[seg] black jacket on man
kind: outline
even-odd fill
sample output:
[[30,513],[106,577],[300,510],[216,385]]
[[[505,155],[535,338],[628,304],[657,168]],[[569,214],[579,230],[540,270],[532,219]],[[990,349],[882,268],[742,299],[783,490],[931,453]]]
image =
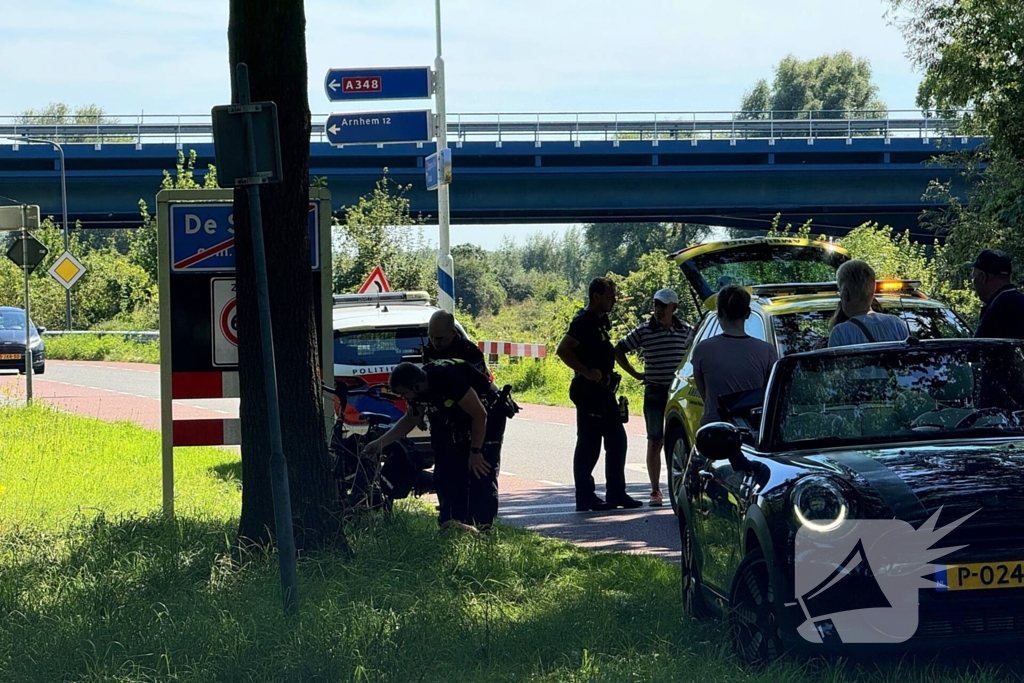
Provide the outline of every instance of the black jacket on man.
[[488,371],[485,363],[483,354],[477,346],[458,333],[454,340],[444,349],[437,349],[429,343],[423,347],[423,360],[425,364],[438,360],[451,359],[459,359],[473,366],[484,375],[488,377]]
[[995,293],[992,299],[982,308],[978,326],[975,333],[975,338],[999,338],[1024,339],[1024,294],[1011,284],[1007,284]]

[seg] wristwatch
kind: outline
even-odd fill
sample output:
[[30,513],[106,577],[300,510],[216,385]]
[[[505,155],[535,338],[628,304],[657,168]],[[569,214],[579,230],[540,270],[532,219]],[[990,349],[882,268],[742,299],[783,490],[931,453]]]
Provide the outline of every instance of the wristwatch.
[[477,447],[471,447],[471,453],[477,454],[482,453],[482,449]]

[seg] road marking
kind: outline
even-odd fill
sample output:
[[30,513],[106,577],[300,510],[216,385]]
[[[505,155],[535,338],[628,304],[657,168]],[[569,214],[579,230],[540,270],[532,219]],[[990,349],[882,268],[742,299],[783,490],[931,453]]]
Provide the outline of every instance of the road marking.
[[568,486],[568,484],[563,484],[561,483],[548,480],[538,480],[539,483],[555,486]]

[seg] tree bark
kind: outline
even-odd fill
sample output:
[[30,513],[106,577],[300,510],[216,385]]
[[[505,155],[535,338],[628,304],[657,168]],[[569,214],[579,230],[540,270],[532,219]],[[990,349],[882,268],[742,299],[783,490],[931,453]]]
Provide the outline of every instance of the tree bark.
[[[252,102],[271,101],[277,105],[282,156],[283,181],[260,188],[284,455],[287,459],[296,547],[303,551],[319,547],[341,530],[335,510],[332,470],[325,439],[314,297],[320,294],[312,288],[308,229],[310,116],[307,88],[304,0],[230,0],[229,61],[232,77],[233,102],[238,100],[233,77],[237,63],[247,63]],[[242,508],[238,534],[240,545],[270,542],[275,530],[273,501],[270,482],[270,438],[257,301],[251,225],[245,188],[234,190],[234,214],[239,345],[239,374],[241,394]]]

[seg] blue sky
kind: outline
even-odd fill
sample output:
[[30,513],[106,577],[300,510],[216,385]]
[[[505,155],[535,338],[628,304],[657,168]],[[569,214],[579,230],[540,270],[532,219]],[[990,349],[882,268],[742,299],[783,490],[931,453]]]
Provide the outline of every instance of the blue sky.
[[[912,109],[919,78],[904,55],[905,41],[884,17],[888,5],[880,0],[855,0],[839,5],[823,0],[722,0],[709,3],[684,0],[441,0],[448,113],[505,112],[731,111],[758,78],[771,78],[774,65],[789,53],[803,59],[844,49],[871,61],[879,94],[891,109]],[[94,103],[113,115],[208,113],[212,106],[230,102],[226,31],[229,0],[44,0],[5,0],[0,40],[0,117],[62,100],[73,106]],[[324,74],[331,67],[428,65],[435,55],[434,0],[306,0],[310,108],[315,115],[333,111],[323,91]],[[506,232],[516,236],[552,226],[488,229],[483,247],[493,248]],[[452,242],[482,241],[480,229],[453,227]]]

